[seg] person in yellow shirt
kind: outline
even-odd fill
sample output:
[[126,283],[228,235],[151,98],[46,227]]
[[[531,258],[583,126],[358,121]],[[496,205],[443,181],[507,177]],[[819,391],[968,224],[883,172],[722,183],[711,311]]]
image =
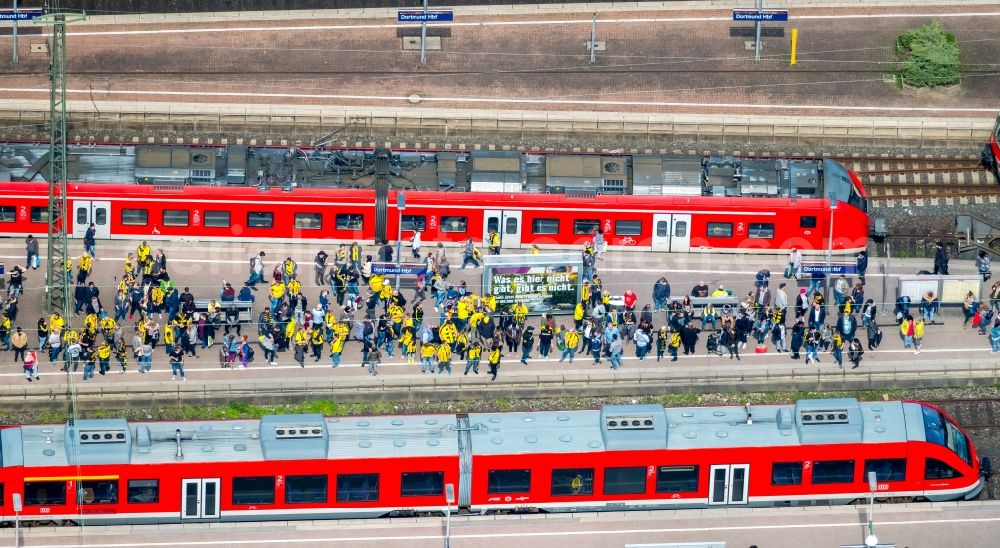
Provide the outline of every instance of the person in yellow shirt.
[[421,346],[421,373],[434,372],[434,361],[437,351],[437,350],[433,344],[425,344]]
[[447,344],[442,344],[437,348],[438,370],[439,375],[446,371],[451,375],[451,362],[452,352],[451,347]]
[[103,376],[110,370],[110,360],[112,352],[112,346],[106,341],[100,345],[97,350],[97,356],[99,363],[99,374]]
[[502,356],[502,345],[498,342],[495,341],[492,346],[488,356],[489,368],[489,372],[491,376],[491,380],[495,380],[498,373]]
[[[310,338],[305,326],[300,326],[294,335],[294,360],[299,363],[300,367],[304,368],[304,361],[306,352]],[[288,325],[292,325],[291,321]]]
[[529,251],[529,254],[534,255],[539,255],[541,251],[537,244],[533,244]]
[[330,355],[332,360],[332,368],[336,368],[339,367],[344,344],[346,336],[337,335],[331,342],[331,351]]
[[312,328],[309,332],[311,346],[314,359],[314,362],[319,362],[324,345],[325,342],[322,330],[318,328]]
[[583,302],[578,302],[574,310],[574,326],[577,331],[581,329],[585,315],[585,311]]
[[482,352],[482,348],[478,341],[473,343],[466,353],[466,358],[467,362],[465,368],[464,375],[468,375],[471,369],[478,376],[479,372],[478,368]]
[[565,332],[563,339],[563,344],[562,355],[559,361],[562,362],[568,358],[570,363],[572,363],[576,352],[577,347],[580,341],[580,336],[577,330],[575,328]]
[[922,317],[918,317],[913,324],[913,336],[914,354],[919,354],[922,348],[922,343],[925,330],[925,323]]
[[140,265],[146,263],[149,258],[151,253],[151,249],[146,241],[142,241],[137,248],[136,253],[136,257]]
[[77,280],[85,283],[91,272],[93,258],[89,254],[85,253],[79,257],[78,265],[79,264]]
[[276,312],[286,292],[286,287],[284,283],[279,281],[275,281],[270,285],[271,307],[272,313]]
[[524,303],[517,302],[512,305],[511,310],[514,322],[519,325],[523,325],[526,321],[529,311],[527,307]]

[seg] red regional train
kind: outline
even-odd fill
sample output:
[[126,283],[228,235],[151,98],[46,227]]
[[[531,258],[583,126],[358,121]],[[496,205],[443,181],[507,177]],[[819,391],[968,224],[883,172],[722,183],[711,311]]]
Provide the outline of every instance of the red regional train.
[[981,158],[982,163],[986,168],[992,172],[998,184],[1000,184],[1000,116],[998,116],[989,141],[984,147]]
[[[319,415],[266,416],[259,420],[129,423],[123,420],[80,420],[67,425],[10,426],[0,429],[0,522],[9,524],[15,519],[14,498],[24,501],[18,518],[31,523],[77,523],[98,524],[244,521],[393,516],[461,511],[478,512],[554,512],[846,504],[868,496],[868,473],[876,473],[878,497],[938,501],[975,499],[984,485],[976,452],[965,432],[946,414],[931,405],[902,401],[861,403],[853,399],[826,399],[757,407],[666,408],[656,405],[605,406],[602,410],[441,415],[325,418]],[[455,493],[455,507],[445,503],[448,492]]]
[[[626,175],[613,174],[621,194],[571,192],[572,184],[594,183],[589,177],[543,177],[544,183],[483,183],[469,191],[442,191],[436,177],[428,186],[437,190],[406,190],[405,212],[396,212],[395,190],[389,193],[386,235],[408,238],[414,230],[423,230],[422,240],[456,244],[469,238],[481,243],[491,231],[499,232],[503,248],[567,248],[590,240],[600,228],[609,247],[670,252],[773,252],[796,247],[802,250],[845,253],[864,249],[868,240],[867,196],[857,176],[834,160],[801,160],[634,156],[639,168],[621,158],[606,159]],[[300,186],[274,184],[260,188],[240,174],[234,181],[208,170],[205,179],[193,179],[191,169],[176,180],[167,177],[176,170],[146,171],[107,167],[134,157],[105,147],[79,156],[78,181],[68,185],[71,234],[81,238],[90,222],[96,225],[98,238],[138,240],[176,239],[280,243],[291,242],[314,243],[372,241],[376,233],[375,195],[373,190],[337,188],[306,182]],[[19,236],[45,233],[47,224],[47,184],[37,180],[39,161],[29,169],[31,181],[0,182],[0,235]],[[208,166],[223,149],[184,149],[185,158],[202,158]],[[137,162],[159,155],[177,154],[177,150],[143,147],[134,156]],[[581,163],[598,158],[553,155],[548,164],[557,166],[568,159]],[[32,160],[8,154],[9,162],[27,169]],[[365,151],[338,151],[339,157],[364,159]],[[425,154],[399,152],[397,159],[424,158]],[[509,159],[525,171],[529,159]],[[258,156],[278,151],[257,151]],[[476,172],[487,178],[493,172]],[[498,192],[515,187],[517,192]]]

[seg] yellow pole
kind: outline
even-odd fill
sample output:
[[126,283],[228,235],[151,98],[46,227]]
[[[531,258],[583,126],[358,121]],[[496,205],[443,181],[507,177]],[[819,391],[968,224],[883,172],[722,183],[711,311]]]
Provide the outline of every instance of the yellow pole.
[[791,32],[791,52],[790,65],[796,65],[797,40],[798,31],[794,27]]

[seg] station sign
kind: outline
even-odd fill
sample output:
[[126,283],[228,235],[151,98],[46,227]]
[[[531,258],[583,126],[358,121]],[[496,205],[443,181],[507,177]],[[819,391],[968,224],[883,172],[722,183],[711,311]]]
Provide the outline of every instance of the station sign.
[[732,15],[733,21],[748,22],[787,22],[789,19],[788,10],[764,10],[760,11],[749,9],[734,9]]
[[857,274],[857,265],[854,263],[834,263],[830,264],[822,263],[803,263],[801,267],[801,273],[804,275],[829,275],[833,276],[853,274]]
[[8,9],[6,10],[0,10],[0,21],[25,21],[34,19],[42,15],[42,10],[19,10],[15,11]]
[[452,22],[454,16],[453,11],[447,11],[439,10],[435,11],[409,10],[398,10],[397,17],[398,22]]
[[428,272],[426,265],[422,263],[404,263],[400,264],[381,262],[373,262],[371,265],[371,273],[381,275],[424,275]]

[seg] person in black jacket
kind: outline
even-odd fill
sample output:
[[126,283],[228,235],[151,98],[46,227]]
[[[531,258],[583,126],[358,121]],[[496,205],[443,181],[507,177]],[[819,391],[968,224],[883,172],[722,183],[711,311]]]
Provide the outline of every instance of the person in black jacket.
[[949,261],[946,249],[942,241],[938,241],[935,245],[934,267],[933,274],[948,275],[948,263]]
[[792,327],[792,333],[790,349],[791,349],[791,358],[796,360],[800,359],[800,351],[804,342],[804,323],[800,320]]
[[527,361],[530,357],[530,354],[534,344],[534,336],[533,332],[534,328],[533,326],[527,326],[524,331],[521,337],[521,359],[520,361],[522,365],[527,365]]
[[698,335],[701,330],[693,326],[693,324],[689,321],[680,332],[681,334],[681,339],[685,355],[694,354],[696,345],[698,340]]

